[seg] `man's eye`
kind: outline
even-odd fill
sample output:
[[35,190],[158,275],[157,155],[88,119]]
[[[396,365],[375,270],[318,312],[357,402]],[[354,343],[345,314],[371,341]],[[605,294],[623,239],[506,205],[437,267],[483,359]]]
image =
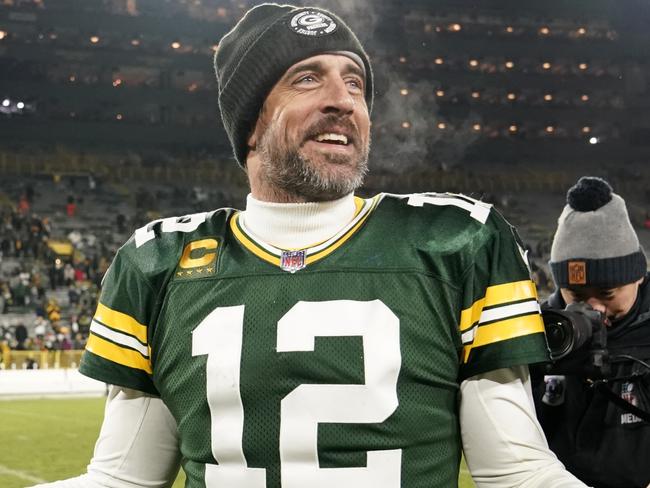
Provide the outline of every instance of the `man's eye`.
[[348,80],[348,84],[353,87],[357,89],[361,90],[363,86],[361,81],[354,79],[350,80]]
[[301,77],[295,82],[298,83],[307,83],[315,81],[315,77],[312,75],[306,75]]

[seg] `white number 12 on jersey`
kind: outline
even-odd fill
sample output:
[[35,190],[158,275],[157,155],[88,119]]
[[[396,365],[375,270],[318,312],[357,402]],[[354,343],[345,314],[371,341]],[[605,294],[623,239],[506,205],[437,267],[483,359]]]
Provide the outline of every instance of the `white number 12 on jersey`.
[[[295,388],[281,401],[280,448],[282,488],[396,488],[400,487],[401,449],[367,452],[367,467],[319,468],[317,446],[318,423],[379,423],[384,421],[398,408],[397,382],[401,364],[399,320],[391,310],[379,300],[365,302],[341,300],[320,302],[299,302],[279,320],[277,332],[277,352],[314,351],[315,337],[334,336],[361,336],[363,341],[365,384],[304,384]],[[244,305],[231,307],[220,307],[211,312],[193,331],[192,356],[207,355],[207,398],[211,414],[211,442],[212,454],[219,464],[206,465],[205,481],[208,488],[266,488],[265,468],[248,468],[242,445],[244,411],[240,393],[240,367],[244,314]]]

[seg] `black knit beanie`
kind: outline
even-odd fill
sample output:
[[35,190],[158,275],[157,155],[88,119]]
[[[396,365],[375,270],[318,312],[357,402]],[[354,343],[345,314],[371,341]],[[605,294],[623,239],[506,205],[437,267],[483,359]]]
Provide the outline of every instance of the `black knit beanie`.
[[604,288],[611,288],[634,282],[645,275],[647,266],[645,255],[630,221],[624,200],[612,191],[611,187],[604,179],[593,177],[583,177],[567,192],[567,204],[558,220],[558,227],[552,244],[550,266],[556,286],[560,288],[568,288],[576,286],[590,286]]
[[346,53],[358,62],[363,63],[366,79],[365,96],[369,111],[372,105],[373,93],[372,73],[369,59],[356,36],[344,22],[334,14],[320,8],[273,4],[269,3],[253,7],[220,42],[214,60],[218,84],[218,99],[223,123],[238,163],[244,167],[247,153],[247,139],[257,119],[265,98],[275,84],[292,65],[311,56],[327,53]]

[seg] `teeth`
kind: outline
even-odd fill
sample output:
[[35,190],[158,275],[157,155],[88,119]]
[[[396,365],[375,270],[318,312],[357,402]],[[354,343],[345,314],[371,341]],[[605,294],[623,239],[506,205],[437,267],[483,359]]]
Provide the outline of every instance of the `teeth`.
[[333,133],[325,133],[317,136],[316,139],[318,142],[329,141],[337,141],[342,142],[342,143],[347,145],[348,141],[348,139],[345,135]]

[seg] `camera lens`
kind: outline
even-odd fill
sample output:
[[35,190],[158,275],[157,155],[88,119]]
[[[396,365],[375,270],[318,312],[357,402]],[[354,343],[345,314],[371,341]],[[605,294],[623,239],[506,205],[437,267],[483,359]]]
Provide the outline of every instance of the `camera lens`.
[[573,334],[573,328],[569,320],[565,317],[556,313],[545,311],[543,317],[549,349],[553,360],[559,359],[563,357],[571,351],[574,337]]

